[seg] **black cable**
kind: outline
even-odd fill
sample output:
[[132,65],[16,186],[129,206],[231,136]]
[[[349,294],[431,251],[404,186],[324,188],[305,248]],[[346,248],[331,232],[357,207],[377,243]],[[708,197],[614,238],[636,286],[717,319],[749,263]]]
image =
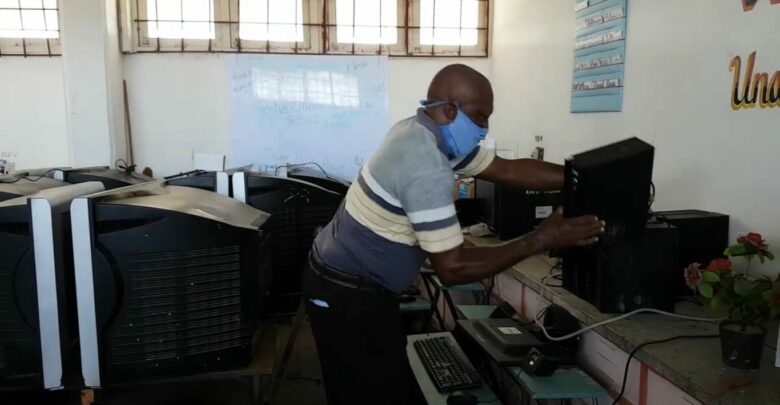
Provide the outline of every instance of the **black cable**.
[[721,336],[719,335],[681,335],[665,339],[646,342],[639,345],[631,351],[626,362],[623,379],[620,392],[611,405],[617,405],[625,392],[627,378],[630,367],[631,361],[637,352],[644,347],[656,344],[660,344],[682,339],[695,339],[716,338]]
[[23,179],[25,179],[31,182],[36,182],[45,177],[49,174],[59,169],[54,168],[56,169],[51,169],[47,171],[41,175],[34,178],[26,175],[17,177],[15,180],[11,181],[6,181],[0,180],[0,183],[5,184],[12,184],[18,182]]
[[191,176],[196,175],[205,174],[203,173],[208,173],[207,171],[199,169],[198,169],[186,172],[181,172],[178,174],[163,177],[164,180],[169,180],[174,178]]
[[287,168],[302,167],[300,166],[314,165],[323,173],[325,177],[331,180],[343,183],[343,181],[334,178],[329,175],[322,166],[315,162],[311,161],[303,163],[296,164],[292,164],[277,166],[274,171],[274,176],[278,175],[279,169],[283,167]]
[[487,290],[483,301],[483,305],[489,305],[493,290],[495,286],[496,281],[496,277],[495,275],[491,277],[491,283]]
[[114,166],[115,170],[116,170],[121,173],[125,173],[128,174],[132,173],[135,169],[137,165],[128,165],[126,161],[125,160],[120,158],[115,161]]
[[137,176],[135,170],[138,165],[128,165],[126,161],[120,158],[115,161],[114,165],[114,169],[118,172],[129,176],[135,179],[143,181],[147,181],[149,179]]

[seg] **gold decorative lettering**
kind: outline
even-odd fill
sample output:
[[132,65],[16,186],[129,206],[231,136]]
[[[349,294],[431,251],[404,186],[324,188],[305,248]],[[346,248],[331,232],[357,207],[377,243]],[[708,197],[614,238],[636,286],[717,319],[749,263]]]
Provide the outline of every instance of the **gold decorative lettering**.
[[[741,57],[737,56],[733,57],[729,65],[729,71],[733,73],[731,100],[731,106],[733,110],[746,109],[750,109],[755,108],[758,104],[762,109],[769,108],[780,107],[780,70],[775,72],[770,78],[769,73],[763,72],[753,73],[756,61],[756,52],[752,52],[748,58],[744,76],[741,75]],[[744,82],[740,89],[740,81],[744,77]]]
[[741,66],[741,56],[735,56],[730,63],[729,70],[733,72],[732,98],[731,103],[732,109],[739,110],[741,107],[743,100],[740,99],[739,94],[739,86]]
[[773,75],[769,85],[769,103],[774,107],[780,107],[780,71],[776,71]]

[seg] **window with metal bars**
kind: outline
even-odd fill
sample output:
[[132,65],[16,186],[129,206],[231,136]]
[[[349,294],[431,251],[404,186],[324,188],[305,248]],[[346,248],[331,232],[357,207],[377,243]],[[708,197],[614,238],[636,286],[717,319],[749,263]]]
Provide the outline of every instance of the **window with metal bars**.
[[228,52],[326,54],[381,54],[393,56],[458,56],[483,57],[488,55],[489,10],[490,0],[119,0],[122,24],[122,44],[124,52]]
[[58,5],[57,0],[0,0],[0,57],[12,55],[23,56],[51,56],[60,54]]

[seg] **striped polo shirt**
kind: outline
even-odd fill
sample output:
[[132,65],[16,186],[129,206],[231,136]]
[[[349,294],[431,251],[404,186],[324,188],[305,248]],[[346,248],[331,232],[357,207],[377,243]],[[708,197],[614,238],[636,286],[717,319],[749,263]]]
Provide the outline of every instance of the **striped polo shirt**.
[[437,124],[420,109],[417,114],[394,125],[378,150],[361,169],[357,179],[351,186],[343,203],[332,220],[315,239],[313,252],[315,260],[340,272],[367,277],[394,292],[400,292],[414,284],[421,265],[429,254],[447,251],[462,244],[463,238],[456,214],[453,198],[455,176],[470,177],[479,174],[489,166],[495,156],[488,150],[478,147],[465,157],[455,158],[448,152]]

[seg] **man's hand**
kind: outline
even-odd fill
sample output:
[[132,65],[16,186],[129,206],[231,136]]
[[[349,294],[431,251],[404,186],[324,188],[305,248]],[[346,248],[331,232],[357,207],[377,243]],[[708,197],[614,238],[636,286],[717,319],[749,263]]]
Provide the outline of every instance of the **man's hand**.
[[604,232],[605,223],[594,216],[583,216],[575,218],[563,218],[563,210],[560,208],[549,217],[531,234],[533,239],[540,244],[540,251],[546,251],[575,246],[584,246],[596,243]]

